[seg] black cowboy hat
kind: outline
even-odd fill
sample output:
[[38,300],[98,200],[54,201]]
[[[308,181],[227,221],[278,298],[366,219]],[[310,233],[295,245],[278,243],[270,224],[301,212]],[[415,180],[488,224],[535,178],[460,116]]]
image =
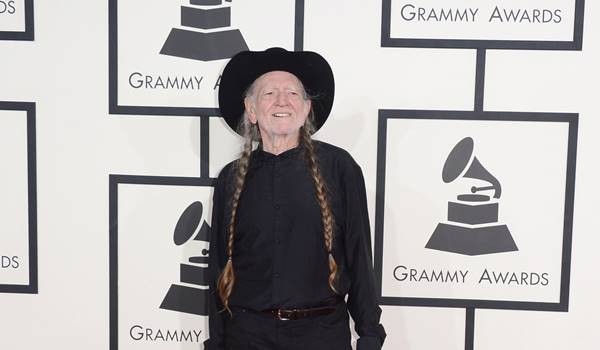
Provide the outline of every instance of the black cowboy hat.
[[230,127],[235,131],[244,112],[244,94],[249,86],[260,76],[271,71],[284,71],[294,74],[302,83],[309,96],[313,97],[312,102],[315,129],[318,130],[325,122],[332,108],[334,96],[334,79],[332,69],[326,60],[320,55],[314,52],[306,51],[288,51],[282,48],[275,47],[262,51],[243,51],[233,56],[224,69],[221,78],[219,86],[219,106],[222,116]]

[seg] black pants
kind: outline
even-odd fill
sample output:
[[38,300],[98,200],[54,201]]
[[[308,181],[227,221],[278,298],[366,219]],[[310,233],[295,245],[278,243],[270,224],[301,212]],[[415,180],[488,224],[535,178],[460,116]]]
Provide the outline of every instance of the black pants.
[[351,350],[351,337],[349,325],[349,317],[345,302],[336,304],[336,310],[332,314],[311,317],[295,320],[278,320],[269,315],[242,309],[233,309],[233,318],[227,318],[225,323],[224,340],[226,350]]

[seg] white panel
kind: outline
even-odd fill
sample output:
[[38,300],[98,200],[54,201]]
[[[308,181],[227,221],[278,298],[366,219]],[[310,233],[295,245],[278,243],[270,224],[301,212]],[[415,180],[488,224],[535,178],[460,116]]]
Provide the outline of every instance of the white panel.
[[[388,119],[386,163],[386,185],[384,219],[383,296],[516,301],[558,302],[560,293],[566,172],[567,137],[568,123],[402,119]],[[481,252],[453,252],[445,247],[425,248],[439,223],[448,224],[468,234],[473,227],[480,227],[484,230],[503,225],[507,226],[509,231],[504,238],[514,240],[517,251],[505,250],[488,254]],[[473,155],[502,185],[501,198],[495,199],[493,189],[478,193],[491,198],[483,202],[468,202],[457,200],[458,195],[471,194],[471,186],[489,186],[490,182],[463,177],[467,167],[454,182],[446,183],[442,180],[442,170],[451,150],[465,137],[471,137],[474,141]],[[485,224],[471,226],[448,220],[448,201],[471,206],[493,203],[498,205],[498,220]],[[453,245],[454,234],[448,234],[448,245]]]
[[[239,33],[225,40],[227,45],[235,46],[241,37],[248,47],[254,50],[260,50],[273,46],[280,46],[293,50],[294,42],[295,0],[265,0],[247,2],[243,1],[233,2],[229,5],[231,25],[226,27],[207,29],[201,29],[181,25],[182,20],[181,16],[182,6],[205,11],[216,10],[225,6],[209,6],[203,7],[191,6],[189,1],[138,1],[118,1],[118,99],[119,105],[195,107],[215,108],[217,104],[217,95],[220,73],[230,56],[220,59],[211,56],[220,56],[218,50],[210,49],[211,35],[239,29]],[[185,37],[177,46],[182,53],[162,54],[160,53],[173,29],[183,31]],[[205,47],[206,58],[186,58],[183,51]],[[267,26],[260,13],[278,13],[270,18]],[[223,39],[219,39],[211,45],[223,44]],[[174,36],[172,40],[180,40]]]
[[25,29],[25,8],[24,6],[25,0],[0,0],[0,31],[19,32],[23,32]]
[[526,2],[515,0],[505,0],[500,3],[492,0],[475,1],[459,0],[441,2],[433,0],[418,0],[414,1],[392,0],[391,15],[391,38],[484,40],[522,40],[545,41],[571,41],[573,37],[575,6],[575,0],[530,0]]
[[29,285],[29,234],[28,211],[28,173],[27,168],[28,164],[27,145],[27,115],[25,111],[0,111],[0,159],[2,163],[2,169],[0,173],[0,221],[2,225],[0,231],[0,284],[9,285]]
[[[208,338],[207,329],[208,321],[206,308],[200,306],[208,293],[208,286],[184,281],[180,272],[180,263],[195,270],[196,276],[205,276],[207,264],[189,262],[192,257],[207,257],[208,244],[207,240],[194,240],[205,221],[210,225],[212,188],[208,187],[152,185],[137,185],[120,184],[119,188],[118,253],[118,329],[119,349],[146,349],[149,345],[156,349],[172,349],[176,343],[179,349],[197,349],[199,343]],[[199,200],[203,206],[202,211],[197,211],[196,215],[201,217],[198,227],[190,233],[189,239],[179,245],[174,242],[175,228],[181,215],[188,206]],[[197,295],[198,310],[194,310],[185,305],[176,303],[184,301],[168,293],[171,288],[180,288]],[[170,305],[178,304],[178,307],[162,307],[163,303]]]

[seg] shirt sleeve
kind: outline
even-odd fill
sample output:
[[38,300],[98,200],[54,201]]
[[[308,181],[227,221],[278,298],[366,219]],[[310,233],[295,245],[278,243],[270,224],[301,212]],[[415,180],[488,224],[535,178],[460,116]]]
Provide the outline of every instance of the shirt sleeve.
[[355,329],[359,337],[357,344],[357,350],[380,350],[386,337],[386,333],[380,322],[381,309],[378,304],[372,261],[370,227],[368,215],[364,177],[360,167],[352,159],[352,164],[346,168],[342,184],[345,191],[345,216],[344,221],[345,225],[345,254],[351,281],[348,293],[348,309],[355,323]]
[[225,209],[224,194],[224,183],[223,174],[225,170],[222,173],[216,181],[213,194],[211,229],[209,251],[208,275],[209,289],[208,297],[209,325],[209,338],[204,343],[204,349],[209,350],[224,350],[223,336],[224,328],[224,315],[218,310],[223,310],[223,306],[217,291],[216,284],[218,278],[226,262],[225,245],[225,232],[224,213]]

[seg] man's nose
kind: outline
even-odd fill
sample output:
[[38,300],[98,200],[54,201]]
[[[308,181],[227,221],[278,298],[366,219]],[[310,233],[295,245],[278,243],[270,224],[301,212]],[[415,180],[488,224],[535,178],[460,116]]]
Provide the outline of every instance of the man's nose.
[[277,95],[277,99],[276,101],[277,105],[282,106],[287,105],[288,101],[287,97],[285,93],[278,93]]

